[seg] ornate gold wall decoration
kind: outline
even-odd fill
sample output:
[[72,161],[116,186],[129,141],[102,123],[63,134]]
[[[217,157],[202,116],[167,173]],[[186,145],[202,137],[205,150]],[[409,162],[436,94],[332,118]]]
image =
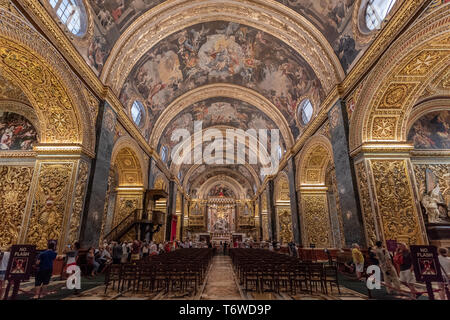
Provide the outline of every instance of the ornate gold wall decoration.
[[56,49],[52,46],[32,27],[18,17],[5,10],[0,10],[0,53],[0,67],[2,74],[21,88],[35,109],[42,126],[41,142],[61,143],[82,143],[86,149],[93,151],[95,142],[95,133],[87,114],[87,106],[80,82]]
[[366,236],[366,242],[370,245],[374,245],[378,239],[376,229],[376,219],[375,214],[372,209],[370,192],[369,191],[369,182],[364,162],[362,161],[355,165],[356,171],[356,175],[358,186],[361,208],[363,212],[363,217]]
[[141,195],[122,195],[118,192],[117,199],[117,203],[115,212],[113,220],[112,228],[116,227],[120,222],[128,216],[135,210],[142,206],[140,204],[142,197]]
[[103,242],[103,238],[106,234],[105,233],[106,224],[108,217],[109,206],[110,202],[109,200],[112,192],[114,192],[114,186],[116,185],[115,176],[115,172],[113,168],[110,168],[110,171],[108,177],[108,181],[107,190],[105,198],[104,208],[102,216],[102,223],[99,240],[99,244]]
[[395,117],[375,117],[374,121],[373,122],[372,137],[375,139],[384,140],[392,140],[394,136],[396,130],[396,126],[397,118]]
[[84,205],[85,196],[86,194],[89,175],[89,164],[85,161],[80,161],[78,174],[77,181],[75,187],[75,192],[73,205],[72,210],[72,215],[70,219],[69,233],[68,244],[72,244],[78,240],[79,232],[81,225],[81,221]]
[[378,208],[382,223],[384,236],[385,240],[399,240],[407,242],[411,244],[424,244],[425,240],[422,236],[418,213],[416,208],[411,184],[407,170],[407,160],[370,160],[371,169],[372,169]]
[[328,211],[327,198],[325,193],[321,194],[301,194],[302,210],[302,218],[304,234],[304,245],[315,244],[316,247],[323,248],[329,247],[331,244],[329,231],[331,230],[330,225]]
[[24,214],[30,188],[34,168],[30,167],[7,165],[0,165],[0,210],[1,214],[0,235],[0,248],[7,249],[10,245],[18,243],[20,233]]
[[39,175],[34,198],[31,215],[29,219],[26,237],[26,243],[35,244],[40,249],[46,249],[48,240],[58,240],[58,243],[62,243],[64,238],[63,231],[64,222],[67,214],[69,197],[73,186],[72,175],[73,177],[74,162],[66,163],[40,163],[39,171],[35,173]]
[[368,76],[362,89],[361,99],[358,100],[355,109],[355,114],[352,118],[350,126],[350,150],[354,151],[365,142],[375,142],[381,140],[388,140],[402,142],[406,141],[408,116],[412,108],[430,84],[444,76],[439,73],[446,68],[450,61],[450,41],[447,33],[450,26],[450,17],[448,13],[448,6],[443,6],[431,13],[420,18],[403,34],[397,40],[379,60],[377,64]]
[[292,220],[290,208],[278,208],[278,213],[279,233],[280,241],[285,244],[290,242],[293,241],[292,222]]
[[268,234],[269,223],[268,214],[263,214],[262,217],[262,234],[263,240],[268,241],[269,239],[269,232]]

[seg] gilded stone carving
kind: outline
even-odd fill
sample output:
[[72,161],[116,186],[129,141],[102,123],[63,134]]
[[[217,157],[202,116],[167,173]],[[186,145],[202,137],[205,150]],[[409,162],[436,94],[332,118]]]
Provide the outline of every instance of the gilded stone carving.
[[140,203],[142,196],[143,195],[123,195],[117,194],[118,200],[118,206],[116,206],[116,210],[114,216],[112,228],[116,227],[120,222],[132,213],[132,212],[140,207]]
[[439,73],[448,66],[450,57],[450,45],[447,34],[450,23],[448,12],[444,6],[427,16],[419,19],[399,38],[379,61],[376,66],[368,76],[362,90],[363,92],[355,108],[357,116],[352,116],[350,127],[350,149],[355,150],[365,142],[381,140],[406,141],[408,116],[413,106],[431,83],[443,76]]
[[364,162],[360,162],[355,165],[356,169],[356,176],[358,185],[361,207],[363,213],[363,217],[366,236],[366,240],[368,244],[375,245],[375,243],[378,239],[376,229],[376,220],[375,215],[372,209],[371,200],[369,189],[369,183],[365,166]]
[[11,166],[2,165],[0,168],[0,210],[2,218],[1,217],[0,232],[0,248],[7,249],[9,246],[18,242],[22,224],[23,217],[25,210],[34,169],[33,167]]
[[372,137],[375,139],[385,140],[394,139],[395,137],[395,127],[397,119],[398,118],[392,117],[377,117],[374,119],[373,126]]
[[72,215],[70,219],[70,223],[68,243],[71,244],[78,240],[79,230],[80,230],[82,213],[83,213],[84,203],[86,193],[89,174],[89,165],[86,161],[81,161],[79,167],[77,182],[75,186],[75,192],[73,205],[72,210]]
[[263,214],[262,217],[262,236],[265,241],[269,240],[269,236],[268,229],[269,227],[268,216],[267,214]]
[[385,240],[395,239],[407,242],[411,244],[423,244],[424,240],[422,236],[418,213],[416,211],[413,193],[407,170],[407,165],[406,160],[369,160],[373,174],[378,209],[381,218],[384,236]]
[[114,182],[114,171],[110,170],[108,177],[108,181],[107,190],[105,198],[104,211],[103,209],[102,220],[102,224],[100,234],[100,239],[99,243],[102,243],[103,239],[105,235],[105,231],[108,213],[109,200],[112,190]]
[[62,241],[63,237],[63,224],[66,217],[67,204],[72,186],[72,178],[74,163],[42,163],[40,167],[38,180],[33,203],[31,214],[28,225],[26,240],[27,243],[34,244],[40,249],[45,249],[47,245],[47,241],[52,239]]
[[290,242],[293,241],[292,223],[292,219],[290,209],[286,208],[279,208],[278,211],[279,233],[280,241],[285,244]]
[[328,212],[327,198],[325,193],[321,194],[301,194],[302,204],[303,227],[305,232],[304,239],[306,240],[305,245],[314,244],[318,247],[324,248],[329,247],[331,242],[329,233],[330,227]]

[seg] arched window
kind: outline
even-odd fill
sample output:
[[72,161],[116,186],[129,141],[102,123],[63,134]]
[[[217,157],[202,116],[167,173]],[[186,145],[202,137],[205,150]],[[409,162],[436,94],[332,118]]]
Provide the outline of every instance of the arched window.
[[301,101],[298,107],[298,115],[300,122],[304,125],[305,125],[309,123],[311,119],[313,114],[313,109],[314,111],[311,101],[308,99],[303,99],[305,100]]
[[49,3],[56,13],[61,22],[66,26],[71,33],[78,36],[82,36],[86,31],[86,12],[83,4],[81,0],[49,0]]
[[164,162],[168,161],[167,160],[168,152],[168,148],[167,146],[163,146],[161,149],[161,154],[160,152],[161,160]]
[[379,29],[383,21],[386,17],[394,5],[397,0],[369,0],[367,4],[365,15],[366,26],[370,30]]
[[135,100],[131,108],[131,115],[134,122],[137,126],[141,126],[143,118],[144,112],[144,108],[141,102]]
[[280,161],[281,159],[283,154],[282,147],[280,146],[278,146],[278,157]]

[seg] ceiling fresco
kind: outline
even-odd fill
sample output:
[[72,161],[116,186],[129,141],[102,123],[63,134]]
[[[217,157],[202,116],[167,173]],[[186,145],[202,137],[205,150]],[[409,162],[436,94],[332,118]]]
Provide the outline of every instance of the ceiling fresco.
[[214,83],[232,83],[253,89],[269,99],[283,114],[290,126],[294,137],[298,137],[299,131],[295,121],[295,116],[298,104],[307,95],[313,101],[321,101],[324,97],[324,92],[318,79],[310,67],[301,56],[279,40],[254,28],[234,23],[217,21],[196,25],[167,37],[146,53],[129,75],[120,96],[121,101],[127,106],[137,95],[148,109],[148,115],[155,121],[166,107],[177,97],[197,87]]
[[429,113],[423,116],[414,123],[411,128],[408,135],[408,141],[413,142],[415,149],[450,149],[450,111],[446,110]]
[[[86,42],[80,41],[75,42],[78,49],[95,72],[100,74],[106,61],[118,39],[135,20],[153,8],[165,2],[164,0],[92,0],[88,2],[92,9],[94,24],[93,36]],[[286,6],[304,17],[318,29],[328,41],[336,53],[345,71],[347,71],[360,52],[367,48],[368,44],[359,43],[352,33],[352,15],[357,0],[275,0],[279,3]]]
[[346,73],[361,51],[368,47],[368,44],[362,44],[354,37],[353,32],[352,19],[354,8],[357,2],[356,0],[277,0],[277,2],[287,6],[308,19],[324,36],[330,44],[341,62],[343,68]]
[[[158,147],[158,151],[163,146],[167,146],[171,151],[178,141],[171,141],[172,133],[177,129],[182,128],[189,130],[192,135],[194,132],[194,121],[202,121],[202,128],[205,129],[217,126],[227,126],[241,129],[245,131],[249,129],[264,129],[269,130],[277,128],[277,125],[265,114],[255,107],[250,105],[245,102],[234,99],[217,97],[208,99],[197,103],[187,108],[177,115],[167,126],[161,137]],[[267,141],[270,142],[270,136]]]

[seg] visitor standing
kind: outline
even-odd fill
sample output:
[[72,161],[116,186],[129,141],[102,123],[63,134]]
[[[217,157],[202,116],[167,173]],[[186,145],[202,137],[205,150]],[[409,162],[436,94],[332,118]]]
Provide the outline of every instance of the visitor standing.
[[443,282],[439,283],[440,292],[440,296],[441,300],[445,300],[446,294],[448,299],[450,300],[449,284],[450,276],[450,259],[448,256],[448,250],[445,248],[439,248],[438,251],[439,255],[438,257],[441,268],[443,280]]
[[353,262],[355,266],[356,274],[359,281],[362,277],[363,272],[364,268],[364,257],[361,252],[358,244],[354,243],[353,245],[352,243],[352,256]]
[[0,300],[3,299],[3,290],[4,284],[6,281],[5,276],[6,278],[6,272],[9,260],[10,254],[10,252],[8,251],[4,251],[0,256]]
[[405,243],[399,243],[398,246],[399,255],[397,257],[397,262],[399,265],[400,272],[399,274],[400,282],[407,286],[411,292],[411,296],[414,300],[416,298],[417,292],[415,288],[415,282],[416,282],[414,274],[414,270],[412,262],[412,256],[410,251],[407,247]]
[[57,256],[55,249],[55,242],[49,242],[48,249],[43,252],[39,254],[37,263],[38,267],[37,273],[35,279],[35,294],[34,298],[38,299],[45,295],[45,288],[49,283],[52,275],[53,269],[53,263]]
[[391,255],[389,251],[383,247],[381,240],[376,242],[376,247],[374,251],[376,258],[379,262],[379,266],[383,274],[383,278],[385,282],[386,286],[387,293],[390,294],[391,292],[391,286],[398,290],[400,289],[400,282],[398,277],[397,272],[393,264]]

